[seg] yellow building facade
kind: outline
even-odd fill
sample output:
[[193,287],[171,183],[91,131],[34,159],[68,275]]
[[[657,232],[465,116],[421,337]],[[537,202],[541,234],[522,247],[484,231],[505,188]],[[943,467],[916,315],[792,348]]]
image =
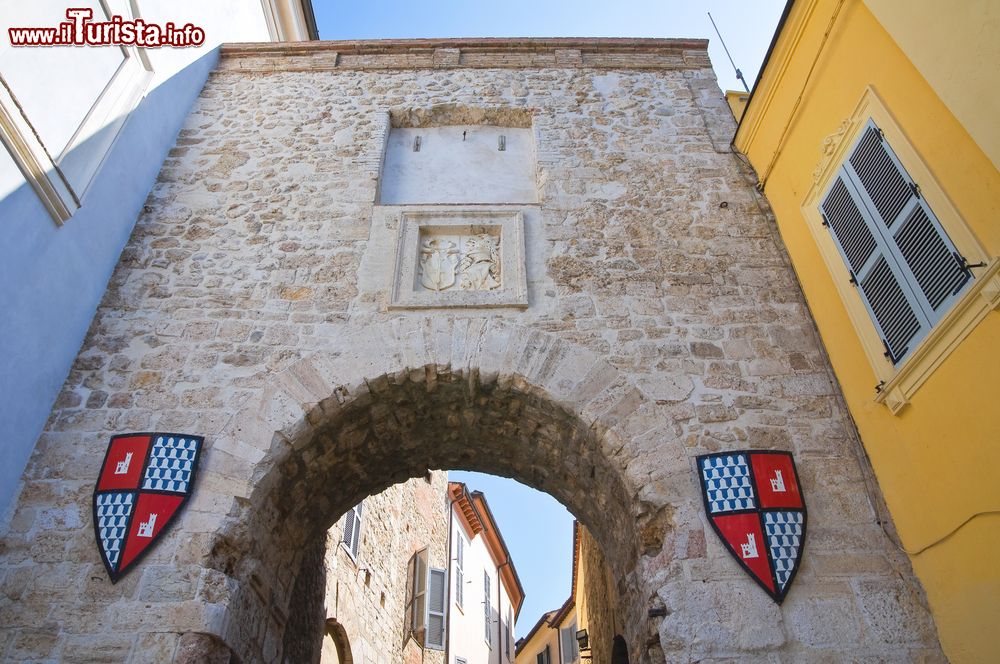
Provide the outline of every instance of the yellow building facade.
[[1000,510],[1000,313],[1000,72],[1000,4],[981,0],[942,4],[923,0],[797,0],[788,4],[760,76],[740,120],[733,146],[749,160],[767,197],[904,548],[924,586],[946,655],[954,662],[1000,661],[1000,643],[992,632],[1000,622]]
[[629,658],[624,638],[620,634],[624,628],[615,612],[617,594],[600,547],[586,528],[574,521],[571,594],[561,607],[543,614],[517,643],[515,664],[578,664],[583,661],[611,664],[628,664]]

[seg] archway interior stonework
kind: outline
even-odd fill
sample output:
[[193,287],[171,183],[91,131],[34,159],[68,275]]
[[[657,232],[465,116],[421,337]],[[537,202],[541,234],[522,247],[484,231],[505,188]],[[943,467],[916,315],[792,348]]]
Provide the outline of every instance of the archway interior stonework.
[[[309,614],[291,611],[292,597],[323,530],[362,497],[431,468],[464,468],[506,475],[554,495],[591,530],[611,568],[630,661],[645,664],[691,660],[942,661],[933,621],[908,561],[885,536],[876,518],[853,428],[768,210],[745,167],[728,149],[735,126],[700,40],[448,40],[227,46],[160,173],[28,467],[0,549],[0,654],[37,661],[74,657],[119,661],[280,661],[296,633],[323,629]],[[537,203],[477,206],[479,213],[509,216],[523,227],[523,285],[509,298],[478,299],[479,306],[418,309],[390,297],[397,240],[411,210],[438,213],[434,206],[379,205],[379,169],[391,126],[418,128],[442,119],[532,129]],[[810,516],[805,552],[794,586],[780,608],[750,581],[707,526],[694,468],[696,454],[746,448],[793,451]],[[133,431],[182,431],[206,436],[195,492],[174,526],[139,565],[113,586],[107,579],[93,540],[90,498],[109,435]]]
[[[316,616],[301,619],[303,595],[318,583],[296,584],[299,575],[316,573],[315,543],[325,541],[325,532],[341,515],[365,497],[433,469],[475,470],[509,477],[554,496],[589,528],[605,553],[624,605],[617,608],[635,638],[655,636],[655,625],[643,612],[656,598],[635,575],[640,545],[637,525],[662,536],[669,524],[656,522],[669,514],[641,503],[627,481],[617,454],[623,449],[599,418],[586,421],[586,405],[608,410],[604,422],[614,422],[616,406],[630,408],[635,397],[615,370],[590,354],[544,335],[484,321],[469,321],[482,336],[470,350],[486,362],[400,365],[396,371],[361,380],[356,387],[325,384],[331,368],[343,364],[343,358],[319,357],[301,361],[279,376],[269,402],[259,406],[260,413],[288,408],[290,399],[298,400],[304,410],[299,421],[274,436],[272,446],[256,467],[255,491],[229,517],[213,547],[210,565],[226,574],[237,586],[230,600],[225,639],[243,659],[275,658],[298,642],[317,642]],[[242,429],[261,430],[253,407],[232,423],[233,436],[240,438]],[[433,330],[417,325],[418,343],[424,346]],[[539,385],[556,385],[564,393],[561,402]],[[437,330],[451,336],[463,328]],[[368,335],[381,342],[377,330]],[[585,405],[574,412],[573,401]],[[318,400],[316,392],[332,395]]]

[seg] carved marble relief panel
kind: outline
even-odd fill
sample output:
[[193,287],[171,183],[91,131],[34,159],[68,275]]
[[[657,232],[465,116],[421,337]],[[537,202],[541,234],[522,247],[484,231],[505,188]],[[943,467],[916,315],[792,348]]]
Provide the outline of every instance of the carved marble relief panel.
[[405,211],[401,215],[390,307],[395,308],[527,306],[527,299],[522,214],[518,210]]

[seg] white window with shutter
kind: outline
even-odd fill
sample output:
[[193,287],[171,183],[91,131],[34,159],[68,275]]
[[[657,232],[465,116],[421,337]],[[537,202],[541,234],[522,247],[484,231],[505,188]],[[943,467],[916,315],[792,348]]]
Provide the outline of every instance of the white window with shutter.
[[875,123],[870,119],[820,201],[820,212],[850,273],[851,283],[856,287],[881,338],[887,359],[896,366],[912,351],[973,279],[966,260],[958,251]]
[[344,528],[342,542],[345,548],[353,559],[357,561],[359,549],[363,506],[363,501],[348,511],[344,518]]
[[429,649],[444,650],[446,638],[446,615],[447,573],[445,569],[431,568],[428,570],[427,591],[427,611],[425,641],[424,646]]
[[491,594],[491,580],[487,571],[484,571],[484,613],[485,635],[485,640],[488,646],[492,648],[492,617]]
[[546,645],[544,650],[538,653],[536,657],[536,664],[552,664],[551,657],[551,650],[549,645]]
[[575,621],[570,625],[560,630],[561,638],[562,664],[570,664],[579,660],[579,645],[576,639],[577,625]]
[[411,593],[412,598],[410,612],[412,622],[411,628],[416,638],[426,649],[445,650],[446,636],[447,570],[429,567],[428,562],[428,552],[426,548],[414,554],[409,566]]
[[455,591],[456,604],[460,609],[464,607],[464,552],[465,546],[464,537],[460,531],[456,531],[456,551],[455,582],[456,586]]

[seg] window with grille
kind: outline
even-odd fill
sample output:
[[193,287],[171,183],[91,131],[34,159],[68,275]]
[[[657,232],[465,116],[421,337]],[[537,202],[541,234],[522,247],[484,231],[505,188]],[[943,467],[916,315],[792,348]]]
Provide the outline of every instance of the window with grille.
[[353,559],[357,560],[359,550],[361,526],[362,522],[363,501],[346,513],[345,518],[342,542],[348,551]]
[[870,119],[821,201],[820,208],[824,225],[828,227],[884,345],[886,356],[895,366],[907,356],[945,313],[960,293],[974,279],[963,258],[876,125]]

